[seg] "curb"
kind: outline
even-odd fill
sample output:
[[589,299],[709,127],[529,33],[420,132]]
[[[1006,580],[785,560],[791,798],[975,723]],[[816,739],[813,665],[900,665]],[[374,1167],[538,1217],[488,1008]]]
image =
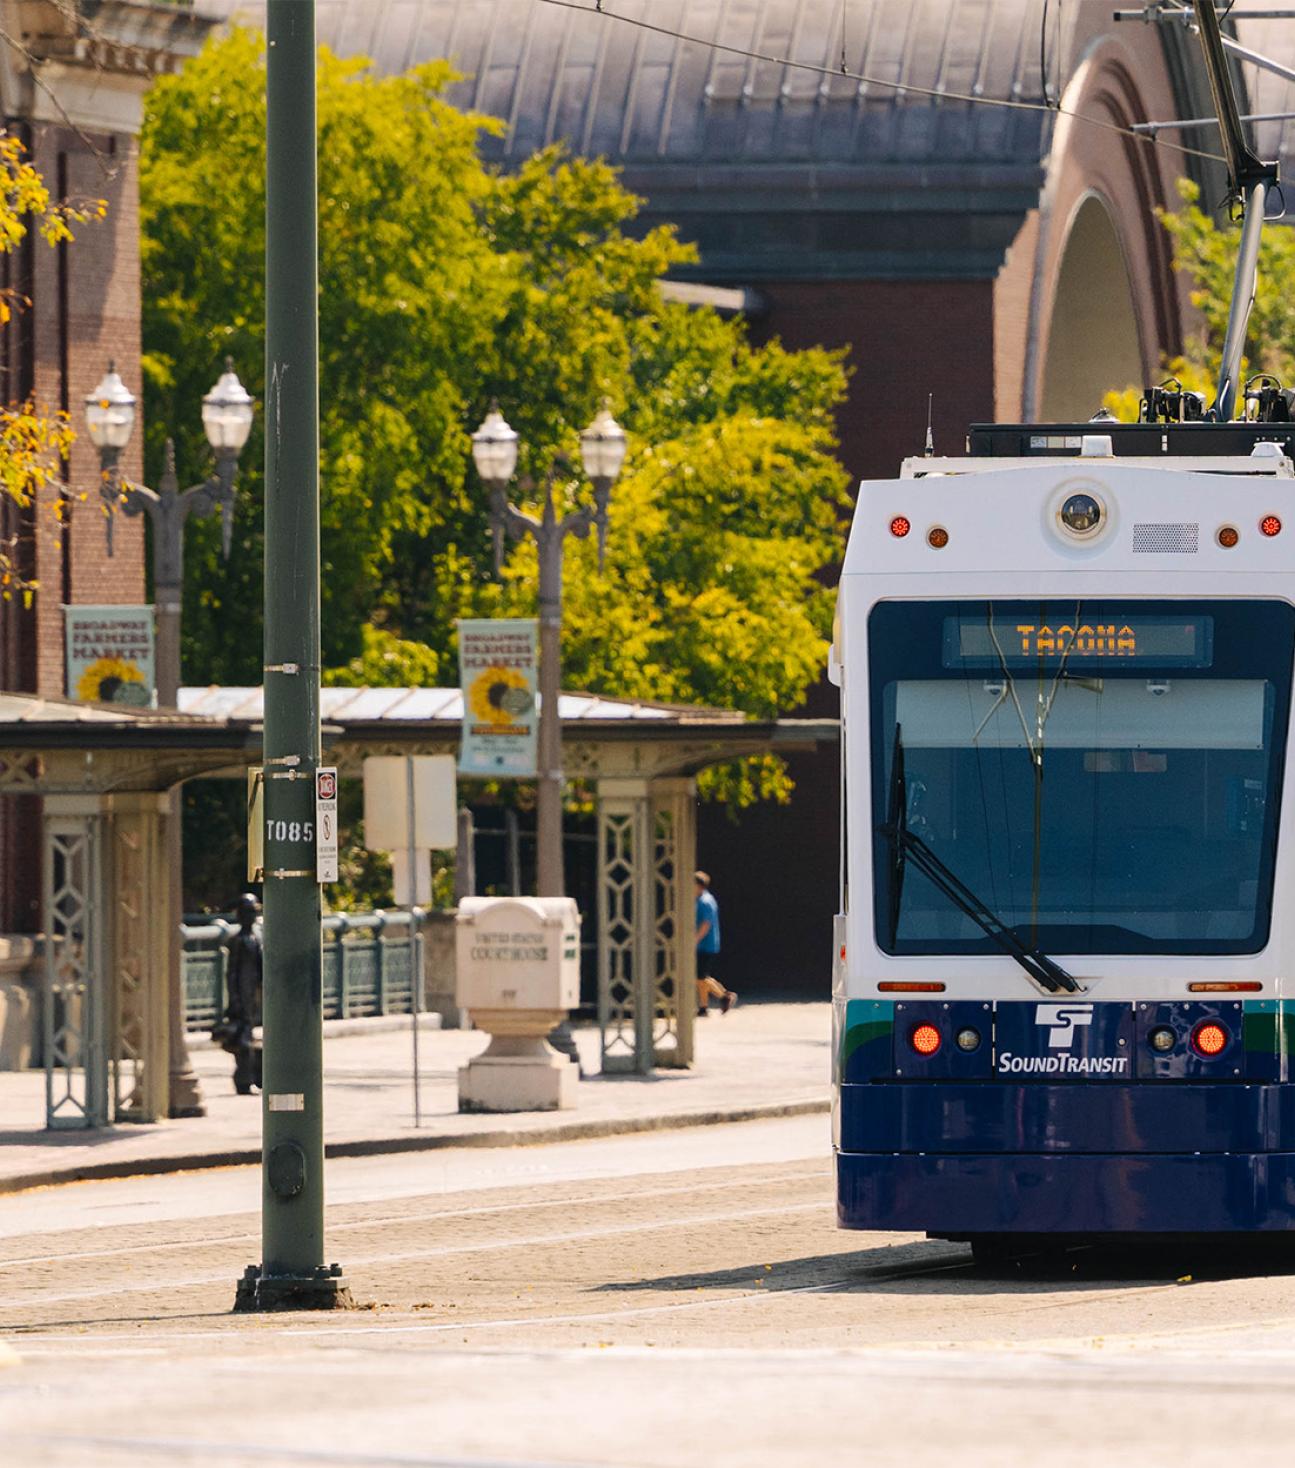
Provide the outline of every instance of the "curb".
[[[467,1147],[486,1148],[526,1146],[816,1114],[830,1112],[831,1099],[826,1098],[639,1117],[607,1118],[599,1120],[562,1122],[542,1129],[495,1130],[453,1134],[423,1134],[326,1143],[325,1158],[363,1157]],[[85,1181],[118,1179],[259,1164],[263,1158],[260,1147],[84,1164],[0,1178],[0,1195],[16,1194],[31,1189]]]
[[[324,1040],[411,1030],[411,1014],[358,1017],[323,1021]],[[185,1039],[186,1048],[191,1052],[220,1049],[207,1030],[188,1030]],[[423,1011],[419,1018],[419,1032],[438,1032],[447,1028],[443,1016],[437,1011]]]

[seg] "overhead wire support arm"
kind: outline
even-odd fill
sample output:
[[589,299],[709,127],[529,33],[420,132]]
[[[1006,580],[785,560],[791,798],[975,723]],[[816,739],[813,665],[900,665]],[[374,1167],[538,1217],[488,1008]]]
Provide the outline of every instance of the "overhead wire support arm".
[[1226,158],[1230,193],[1241,203],[1244,213],[1232,294],[1212,416],[1215,421],[1230,422],[1235,406],[1246,332],[1255,295],[1259,250],[1268,191],[1278,185],[1278,163],[1262,161],[1253,151],[1247,141],[1230,74],[1217,12],[1212,0],[1192,0],[1203,55]]

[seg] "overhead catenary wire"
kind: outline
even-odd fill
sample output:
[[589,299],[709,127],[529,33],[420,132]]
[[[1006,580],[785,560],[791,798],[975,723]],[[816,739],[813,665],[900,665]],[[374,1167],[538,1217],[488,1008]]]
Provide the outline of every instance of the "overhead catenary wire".
[[991,97],[922,86],[908,81],[883,78],[849,70],[844,66],[828,66],[757,51],[686,33],[673,28],[612,11],[605,0],[582,3],[578,0],[541,0],[544,4],[614,21],[678,41],[753,60],[805,71],[827,77],[840,76],[864,85],[936,100],[1061,116],[1102,129],[1147,145],[1214,162],[1227,163],[1222,154],[1169,141],[1152,134],[1134,132],[1130,127],[1069,108],[1060,103]]

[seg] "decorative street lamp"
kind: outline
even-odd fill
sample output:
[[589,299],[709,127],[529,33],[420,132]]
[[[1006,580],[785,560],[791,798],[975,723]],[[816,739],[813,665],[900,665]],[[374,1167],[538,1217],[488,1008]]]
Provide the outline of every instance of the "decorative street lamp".
[[494,404],[472,439],[474,463],[488,490],[496,572],[501,570],[505,536],[515,539],[531,536],[536,542],[539,567],[540,650],[537,806],[537,896],[564,896],[562,833],[562,762],[560,716],[563,547],[568,535],[586,538],[593,527],[597,531],[600,569],[603,562],[610,491],[626,457],[626,437],[604,402],[594,421],[579,435],[584,471],[594,485],[594,502],[558,517],[554,504],[553,485],[566,465],[560,460],[550,471],[542,490],[542,512],[538,518],[517,508],[508,499],[507,486],[517,466],[518,438]]
[[216,457],[216,471],[201,483],[181,491],[176,478],[173,440],[166,440],[163,476],[157,491],[124,481],[119,468],[121,454],[130,438],[136,415],[136,401],[110,361],[106,375],[86,398],[85,415],[90,436],[99,451],[108,554],[113,554],[113,527],[117,508],[132,516],[147,512],[153,524],[153,558],[157,624],[157,689],[159,706],[175,707],[180,683],[180,632],[184,523],[189,514],[208,515],[219,511],[222,518],[222,552],[226,560],[230,554],[234,505],[234,483],[239,455],[249,436],[253,419],[253,402],[234,372],[231,358],[227,358],[223,375],[201,401],[204,431]]

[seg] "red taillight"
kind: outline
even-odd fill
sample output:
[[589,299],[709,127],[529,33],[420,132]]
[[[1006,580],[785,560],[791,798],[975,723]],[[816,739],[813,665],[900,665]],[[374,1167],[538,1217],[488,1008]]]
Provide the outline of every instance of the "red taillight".
[[1229,1033],[1226,1027],[1216,1021],[1206,1021],[1196,1026],[1191,1037],[1192,1046],[1200,1056],[1207,1058],[1213,1058],[1220,1054],[1228,1043]]
[[939,1031],[933,1024],[923,1023],[914,1027],[910,1034],[910,1043],[912,1047],[919,1055],[927,1057],[932,1056],[938,1051],[941,1045],[941,1036]]
[[898,514],[890,521],[890,533],[897,538],[905,537],[910,533],[911,523],[908,518]]
[[1273,537],[1280,533],[1282,526],[1280,518],[1275,515],[1267,515],[1260,522],[1259,528],[1264,537]]

